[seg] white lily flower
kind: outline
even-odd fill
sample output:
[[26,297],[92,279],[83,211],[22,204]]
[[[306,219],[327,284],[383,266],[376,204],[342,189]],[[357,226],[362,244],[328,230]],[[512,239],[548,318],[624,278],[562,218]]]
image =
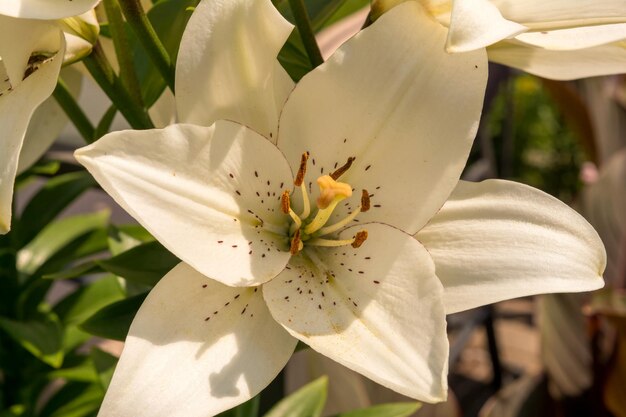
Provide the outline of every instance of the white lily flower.
[[[296,88],[275,58],[292,29],[268,1],[242,0],[224,2],[202,1],[196,9],[183,37],[177,65],[176,102],[181,123],[158,130],[114,132],[75,154],[108,193],[182,261],[154,287],[133,322],[116,372],[101,408],[100,416],[203,416],[216,414],[255,396],[277,375],[300,339],[319,352],[389,388],[413,398],[433,402],[445,399],[448,350],[445,313],[507,298],[545,291],[582,291],[600,287],[605,253],[593,229],[567,206],[529,187],[499,181],[457,185],[477,128],[486,80],[487,60],[483,50],[450,56],[443,51],[447,32],[413,2],[397,7],[341,47],[328,61],[303,78]],[[448,256],[459,257],[471,270],[460,270]],[[441,243],[447,232],[452,233],[450,246]],[[444,286],[438,280],[440,261]]]
[[[501,0],[415,0],[422,4],[436,20],[449,29],[445,50],[454,53],[486,48],[490,60],[550,79],[565,80],[626,72],[626,3],[622,0],[521,0],[517,1]],[[405,0],[377,0],[373,5],[373,16],[376,17]]]
[[0,15],[8,16],[17,18],[47,20],[61,19],[82,14],[94,8],[100,0],[57,0],[53,1],[49,0],[0,0]]
[[[25,134],[22,148],[19,155],[19,159],[17,171],[18,175],[30,167],[41,158],[59,136],[67,124],[69,120],[67,116],[63,110],[53,97],[49,97],[42,104],[38,106],[32,116]],[[73,67],[66,67],[61,70],[60,76],[65,82],[71,94],[76,97],[80,94],[82,87],[83,75],[79,70]]]
[[[14,182],[26,130],[34,111],[54,90],[66,49],[66,41],[59,25],[54,20],[39,20],[65,18],[79,13],[83,13],[95,6],[98,0],[74,0],[61,4],[47,0],[0,0],[0,234],[7,233],[10,229]],[[93,34],[93,28],[88,17],[83,20]],[[84,44],[77,48],[84,53]],[[69,48],[76,54],[75,49]]]

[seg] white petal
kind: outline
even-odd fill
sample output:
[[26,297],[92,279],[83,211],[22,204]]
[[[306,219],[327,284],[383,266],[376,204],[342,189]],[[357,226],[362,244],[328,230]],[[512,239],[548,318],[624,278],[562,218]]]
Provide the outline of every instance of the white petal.
[[580,203],[580,212],[594,227],[598,232],[605,246],[608,257],[607,267],[604,276],[607,283],[614,288],[622,288],[625,283],[624,264],[626,253],[626,207],[626,148],[618,152],[603,166],[600,176],[596,182],[584,188],[581,194]]
[[[30,119],[34,111],[54,90],[62,62],[64,44],[60,30],[47,23],[0,16],[0,235],[8,232],[10,225],[14,182],[20,153],[25,133]],[[28,66],[29,59],[34,52],[46,52],[51,54],[50,59],[40,63],[34,73]],[[29,74],[25,77],[27,69]]]
[[[18,173],[21,173],[35,163],[48,149],[58,137],[68,122],[68,118],[62,109],[53,97],[50,97],[39,106],[34,113],[29,124],[24,140],[23,146],[19,156]],[[61,77],[66,83],[70,91],[75,98],[80,94],[82,83],[82,74],[74,67],[64,68],[61,72]]]
[[452,11],[446,48],[447,52],[464,52],[486,47],[503,39],[510,38],[528,30],[525,26],[504,18],[490,0],[453,0],[452,5]]
[[605,45],[584,49],[569,51],[554,51],[530,47],[519,42],[505,41],[488,48],[489,60],[498,63],[516,68],[541,77],[558,80],[569,80],[604,75],[617,74],[626,72],[626,42],[623,41]]
[[550,29],[611,23],[626,22],[626,6],[623,0],[551,0],[547,1],[541,0],[490,0],[500,11],[505,18],[536,29]]
[[235,288],[225,286],[205,277],[182,263],[165,276],[152,291],[139,310],[130,329],[123,352],[99,414],[100,417],[140,416],[145,417],[174,417],[211,416],[237,405],[251,398],[267,386],[284,366],[294,350],[296,343],[271,317],[259,291],[255,288]]
[[127,131],[111,133],[95,143],[76,152],[77,159],[85,166],[108,193],[172,252],[203,274],[228,285],[245,286],[262,283],[276,276],[285,266],[290,256],[282,236],[275,232],[286,230],[288,217],[280,212],[280,197],[285,185],[292,182],[290,169],[283,156],[274,145],[253,131],[233,122],[220,121],[209,127],[190,125],[173,125],[161,130]]
[[154,124],[157,128],[163,128],[171,124],[176,123],[176,104],[174,95],[169,89],[165,89],[161,95],[149,110],[149,115]]
[[[459,55],[451,55],[443,52],[446,30],[425,14],[418,3],[412,1],[398,5],[343,45],[329,60],[303,78],[290,96],[281,115],[278,145],[292,164],[297,164],[304,150],[312,153],[306,180],[315,184],[316,177],[344,164],[349,156],[357,157],[353,167],[340,178],[358,189],[364,188],[375,195],[372,199],[373,209],[359,217],[360,221],[381,221],[414,233],[438,210],[454,187],[463,168],[475,134],[481,109],[486,79],[487,62],[483,50]],[[350,208],[342,205],[335,217],[343,216]]]
[[45,19],[52,20],[81,14],[95,7],[99,0],[19,0],[0,0],[0,15],[3,15],[22,18],[41,19]]
[[435,261],[437,273],[445,288],[446,313],[452,313],[507,299],[540,293],[592,291],[603,286],[602,273],[606,264],[606,254],[597,233],[580,215],[558,200],[532,187],[503,180],[491,180],[478,183],[460,182],[449,200],[423,230],[417,233],[416,238],[423,243]]
[[593,47],[621,40],[626,38],[626,24],[618,24],[591,26],[548,31],[530,32],[521,34],[515,37],[518,40],[527,44],[545,49],[554,50],[574,50]]
[[64,62],[68,65],[70,65],[77,62],[91,53],[93,46],[89,41],[87,41],[80,37],[67,33],[65,33],[66,42],[67,46],[64,58]]
[[293,87],[293,83],[276,59],[293,26],[282,17],[269,0],[203,0],[195,10],[183,35],[177,63],[176,80],[176,96],[179,119],[183,122],[208,126],[218,119],[233,120],[245,125],[268,137],[275,138],[278,116],[288,94]]
[[583,311],[583,307],[590,294],[549,294],[539,297],[536,309],[541,335],[541,356],[542,362],[550,379],[551,393],[555,393],[559,396],[579,396],[593,384],[593,360],[589,332],[589,320]]
[[[441,284],[435,275],[433,262],[425,248],[409,235],[387,225],[371,223],[365,226],[370,236],[358,250],[351,247],[309,249],[305,247],[304,253],[294,257],[286,270],[263,287],[264,296],[273,317],[293,335],[319,352],[393,390],[416,399],[432,402],[445,400],[448,346]],[[359,229],[350,228],[343,233],[348,238]]]

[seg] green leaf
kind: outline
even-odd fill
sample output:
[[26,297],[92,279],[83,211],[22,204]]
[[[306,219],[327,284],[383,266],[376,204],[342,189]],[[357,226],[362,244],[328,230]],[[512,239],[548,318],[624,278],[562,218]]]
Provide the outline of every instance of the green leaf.
[[54,314],[49,313],[47,314],[40,314],[37,320],[17,321],[2,317],[0,317],[0,327],[12,338],[37,358],[51,366],[56,368],[60,367],[63,361],[63,355],[62,342],[63,330],[58,319]]
[[118,358],[106,352],[96,348],[94,348],[91,353],[91,357],[96,371],[98,375],[98,380],[104,390],[107,389],[111,381],[115,367],[118,361]]
[[363,409],[346,412],[335,415],[334,417],[409,417],[421,407],[421,404],[416,402],[407,402],[405,403],[397,403],[383,404]]
[[82,171],[60,175],[49,180],[45,184],[39,192],[33,196],[24,209],[15,228],[16,242],[17,247],[21,248],[30,241],[67,206],[82,193],[96,184],[92,176],[86,172]]
[[75,266],[66,270],[50,274],[43,275],[42,279],[57,280],[64,280],[77,278],[86,275],[104,271],[93,261],[88,261],[88,262],[81,264]]
[[48,377],[51,379],[61,378],[67,381],[84,382],[94,382],[98,380],[98,375],[90,358],[84,358],[83,361],[75,366],[55,370],[48,373]]
[[60,389],[44,406],[37,417],[83,417],[95,415],[102,401],[104,394],[103,390],[97,385],[77,382],[69,382]]
[[25,416],[27,412],[27,408],[24,405],[20,404],[15,404],[17,405],[12,405],[8,410],[0,411],[0,417],[18,417]]
[[69,326],[65,327],[63,339],[63,347],[66,354],[81,346],[93,337],[91,334],[85,332],[74,325]]
[[[343,18],[365,7],[369,4],[370,0],[307,0],[305,3],[311,22],[313,29],[316,33]],[[299,81],[302,77],[313,69],[302,43],[300,35],[297,28],[294,28],[293,32],[279,53],[278,60],[290,76],[295,82]],[[289,0],[275,0],[274,3],[276,7],[287,20],[294,23],[294,19],[289,4]]]
[[111,225],[109,228],[109,236],[108,240],[109,244],[109,249],[112,255],[117,255],[130,249],[142,243],[146,243],[155,240],[153,236],[144,228],[138,225],[129,225],[117,226]]
[[65,325],[80,323],[86,320],[99,310],[114,302],[124,299],[124,293],[116,277],[112,276],[107,276],[85,285],[81,287],[62,300],[54,307],[54,311]]
[[302,77],[312,70],[312,66],[304,48],[300,35],[297,29],[294,29],[283,47],[279,53],[277,59],[294,82],[298,82]]
[[107,271],[124,278],[132,282],[153,286],[168,272],[180,262],[178,258],[172,254],[159,243],[155,241],[142,244],[107,260],[97,260],[96,263]]
[[306,385],[287,397],[283,399],[270,410],[264,417],[319,417],[323,410],[326,401],[328,382],[327,376],[323,376]]
[[111,105],[107,110],[99,122],[94,133],[94,139],[98,139],[108,133],[118,110],[115,105]]
[[125,339],[133,319],[137,311],[143,302],[148,293],[145,293],[116,302],[105,307],[96,313],[86,321],[79,326],[87,332],[100,337],[123,341]]
[[260,401],[260,395],[258,395],[244,403],[238,406],[224,412],[220,413],[217,417],[256,417],[258,416]]
[[[175,62],[183,32],[191,15],[187,8],[196,6],[200,0],[162,0],[155,5],[146,13],[156,32],[170,56],[171,62]],[[164,91],[166,84],[158,71],[138,41],[133,36],[135,62],[141,86],[143,98],[147,107],[151,107]]]
[[312,23],[315,32],[318,32],[346,17],[362,9],[370,4],[370,0],[332,0],[325,2],[320,2],[316,0],[307,0],[307,6],[310,7],[318,6],[315,12],[316,13]]
[[18,175],[15,181],[15,190],[20,189],[24,186],[28,184],[38,176],[40,175],[45,176],[51,176],[57,174],[57,173],[61,167],[61,163],[58,161],[50,161],[40,160],[34,165],[29,168],[25,171]]
[[[107,210],[101,212],[79,215],[59,220],[49,224],[26,246],[18,252],[17,267],[20,272],[27,275],[33,274],[46,262],[54,255],[68,245],[80,237],[85,235],[97,229],[104,229],[108,221],[109,214]],[[75,254],[89,253],[90,246],[81,248],[81,247],[76,248]]]

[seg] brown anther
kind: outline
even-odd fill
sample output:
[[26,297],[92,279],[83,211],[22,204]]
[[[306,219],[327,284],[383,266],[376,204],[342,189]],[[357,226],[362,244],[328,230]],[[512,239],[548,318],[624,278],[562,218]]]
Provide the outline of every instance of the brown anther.
[[358,248],[365,242],[368,237],[368,233],[367,230],[362,230],[357,233],[351,245],[354,248]]
[[361,212],[367,212],[370,208],[370,199],[369,194],[367,190],[363,189],[362,191],[361,202]]
[[337,169],[332,173],[330,175],[335,181],[349,169],[356,158],[354,157],[349,157],[346,163],[342,166]]
[[290,191],[286,190],[282,193],[281,198],[281,210],[284,214],[288,214],[290,210],[290,201],[289,192]]
[[294,183],[295,186],[300,186],[303,182],[306,172],[307,162],[309,157],[309,153],[305,151],[302,155],[300,164]]
[[302,243],[300,239],[300,229],[297,229],[291,241],[290,250],[290,254],[295,255],[301,248],[301,243]]

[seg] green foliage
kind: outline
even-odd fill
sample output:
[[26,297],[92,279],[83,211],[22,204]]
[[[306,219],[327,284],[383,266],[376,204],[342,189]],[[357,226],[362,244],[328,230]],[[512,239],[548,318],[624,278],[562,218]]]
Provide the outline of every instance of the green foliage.
[[334,416],[335,417],[409,417],[421,407],[421,404],[416,402],[408,402],[406,403],[396,403],[379,405],[368,408],[341,413]]
[[250,400],[236,407],[224,412],[219,414],[218,417],[258,417],[260,400],[260,396],[258,395]]
[[108,305],[121,300],[124,298],[124,292],[118,279],[114,276],[107,276],[93,282],[88,285],[82,286],[55,305],[54,310],[64,324],[78,324],[83,322],[100,310]]
[[[267,413],[262,417],[319,417],[322,413],[326,402],[328,385],[328,379],[325,375],[306,385],[280,401]],[[333,417],[408,417],[414,413],[421,407],[421,403],[413,402],[395,403],[378,405],[371,407],[338,414]],[[259,396],[241,405],[222,413],[217,417],[258,417]]]
[[584,156],[580,146],[575,136],[537,78],[529,75],[521,75],[514,78],[509,86],[503,90],[496,100],[489,116],[489,128],[493,136],[499,163],[499,172],[505,177],[528,184],[547,192],[566,202],[572,201],[581,184],[578,177]]
[[170,270],[180,262],[180,260],[164,248],[160,243],[153,241],[136,246],[109,259],[96,261],[97,264],[105,270],[133,282],[146,285],[152,287]]
[[40,360],[53,367],[58,368],[61,364],[63,360],[62,338],[63,330],[57,316],[53,314],[42,314],[35,319],[25,321],[21,321],[4,318],[0,318],[0,327],[14,340]]
[[[338,20],[351,14],[358,10],[363,8],[369,4],[369,0],[307,0],[305,3],[311,22],[313,29],[316,33],[322,30]],[[307,55],[297,28],[294,28],[293,32],[279,53],[278,59],[281,64],[294,81],[298,81],[312,69],[311,63]],[[288,0],[274,0],[273,2],[276,7],[287,20],[294,23],[293,16],[290,9]]]
[[17,240],[17,247],[21,248],[26,244],[32,240],[35,235],[54,218],[71,202],[89,188],[95,185],[95,180],[86,172],[75,172],[58,176],[47,181],[40,191],[31,199],[23,211],[18,226],[14,232]]
[[308,384],[298,390],[289,396],[283,399],[270,410],[264,417],[319,417],[323,410],[326,400],[327,395],[328,379],[325,375]]
[[[162,43],[169,54],[172,62],[176,62],[180,41],[184,30],[191,15],[189,8],[195,7],[200,0],[161,0],[148,11],[147,15]],[[167,84],[135,37],[132,36],[134,46],[133,53],[138,74],[144,102],[147,107],[151,107],[161,95]]]
[[[68,291],[52,293],[53,281],[42,279],[44,275],[58,273],[108,249],[108,212],[98,212],[59,218],[70,204],[96,184],[93,178],[85,172],[58,174],[60,163],[39,163],[18,178],[18,185],[35,187],[43,179],[35,176],[40,174],[51,175],[29,200],[22,211],[14,216],[13,231],[0,238],[0,375],[0,416],[82,416],[95,415],[104,393],[100,375],[92,360],[78,351],[91,336],[76,326],[106,305],[125,296],[117,278],[111,277],[96,281],[92,284],[76,282],[68,286]],[[69,382],[47,401],[43,401],[42,394],[56,378]],[[40,411],[35,410],[35,404],[43,405]]]
[[123,341],[126,337],[134,316],[148,294],[144,293],[111,304],[100,310],[79,326],[89,333],[105,338]]

